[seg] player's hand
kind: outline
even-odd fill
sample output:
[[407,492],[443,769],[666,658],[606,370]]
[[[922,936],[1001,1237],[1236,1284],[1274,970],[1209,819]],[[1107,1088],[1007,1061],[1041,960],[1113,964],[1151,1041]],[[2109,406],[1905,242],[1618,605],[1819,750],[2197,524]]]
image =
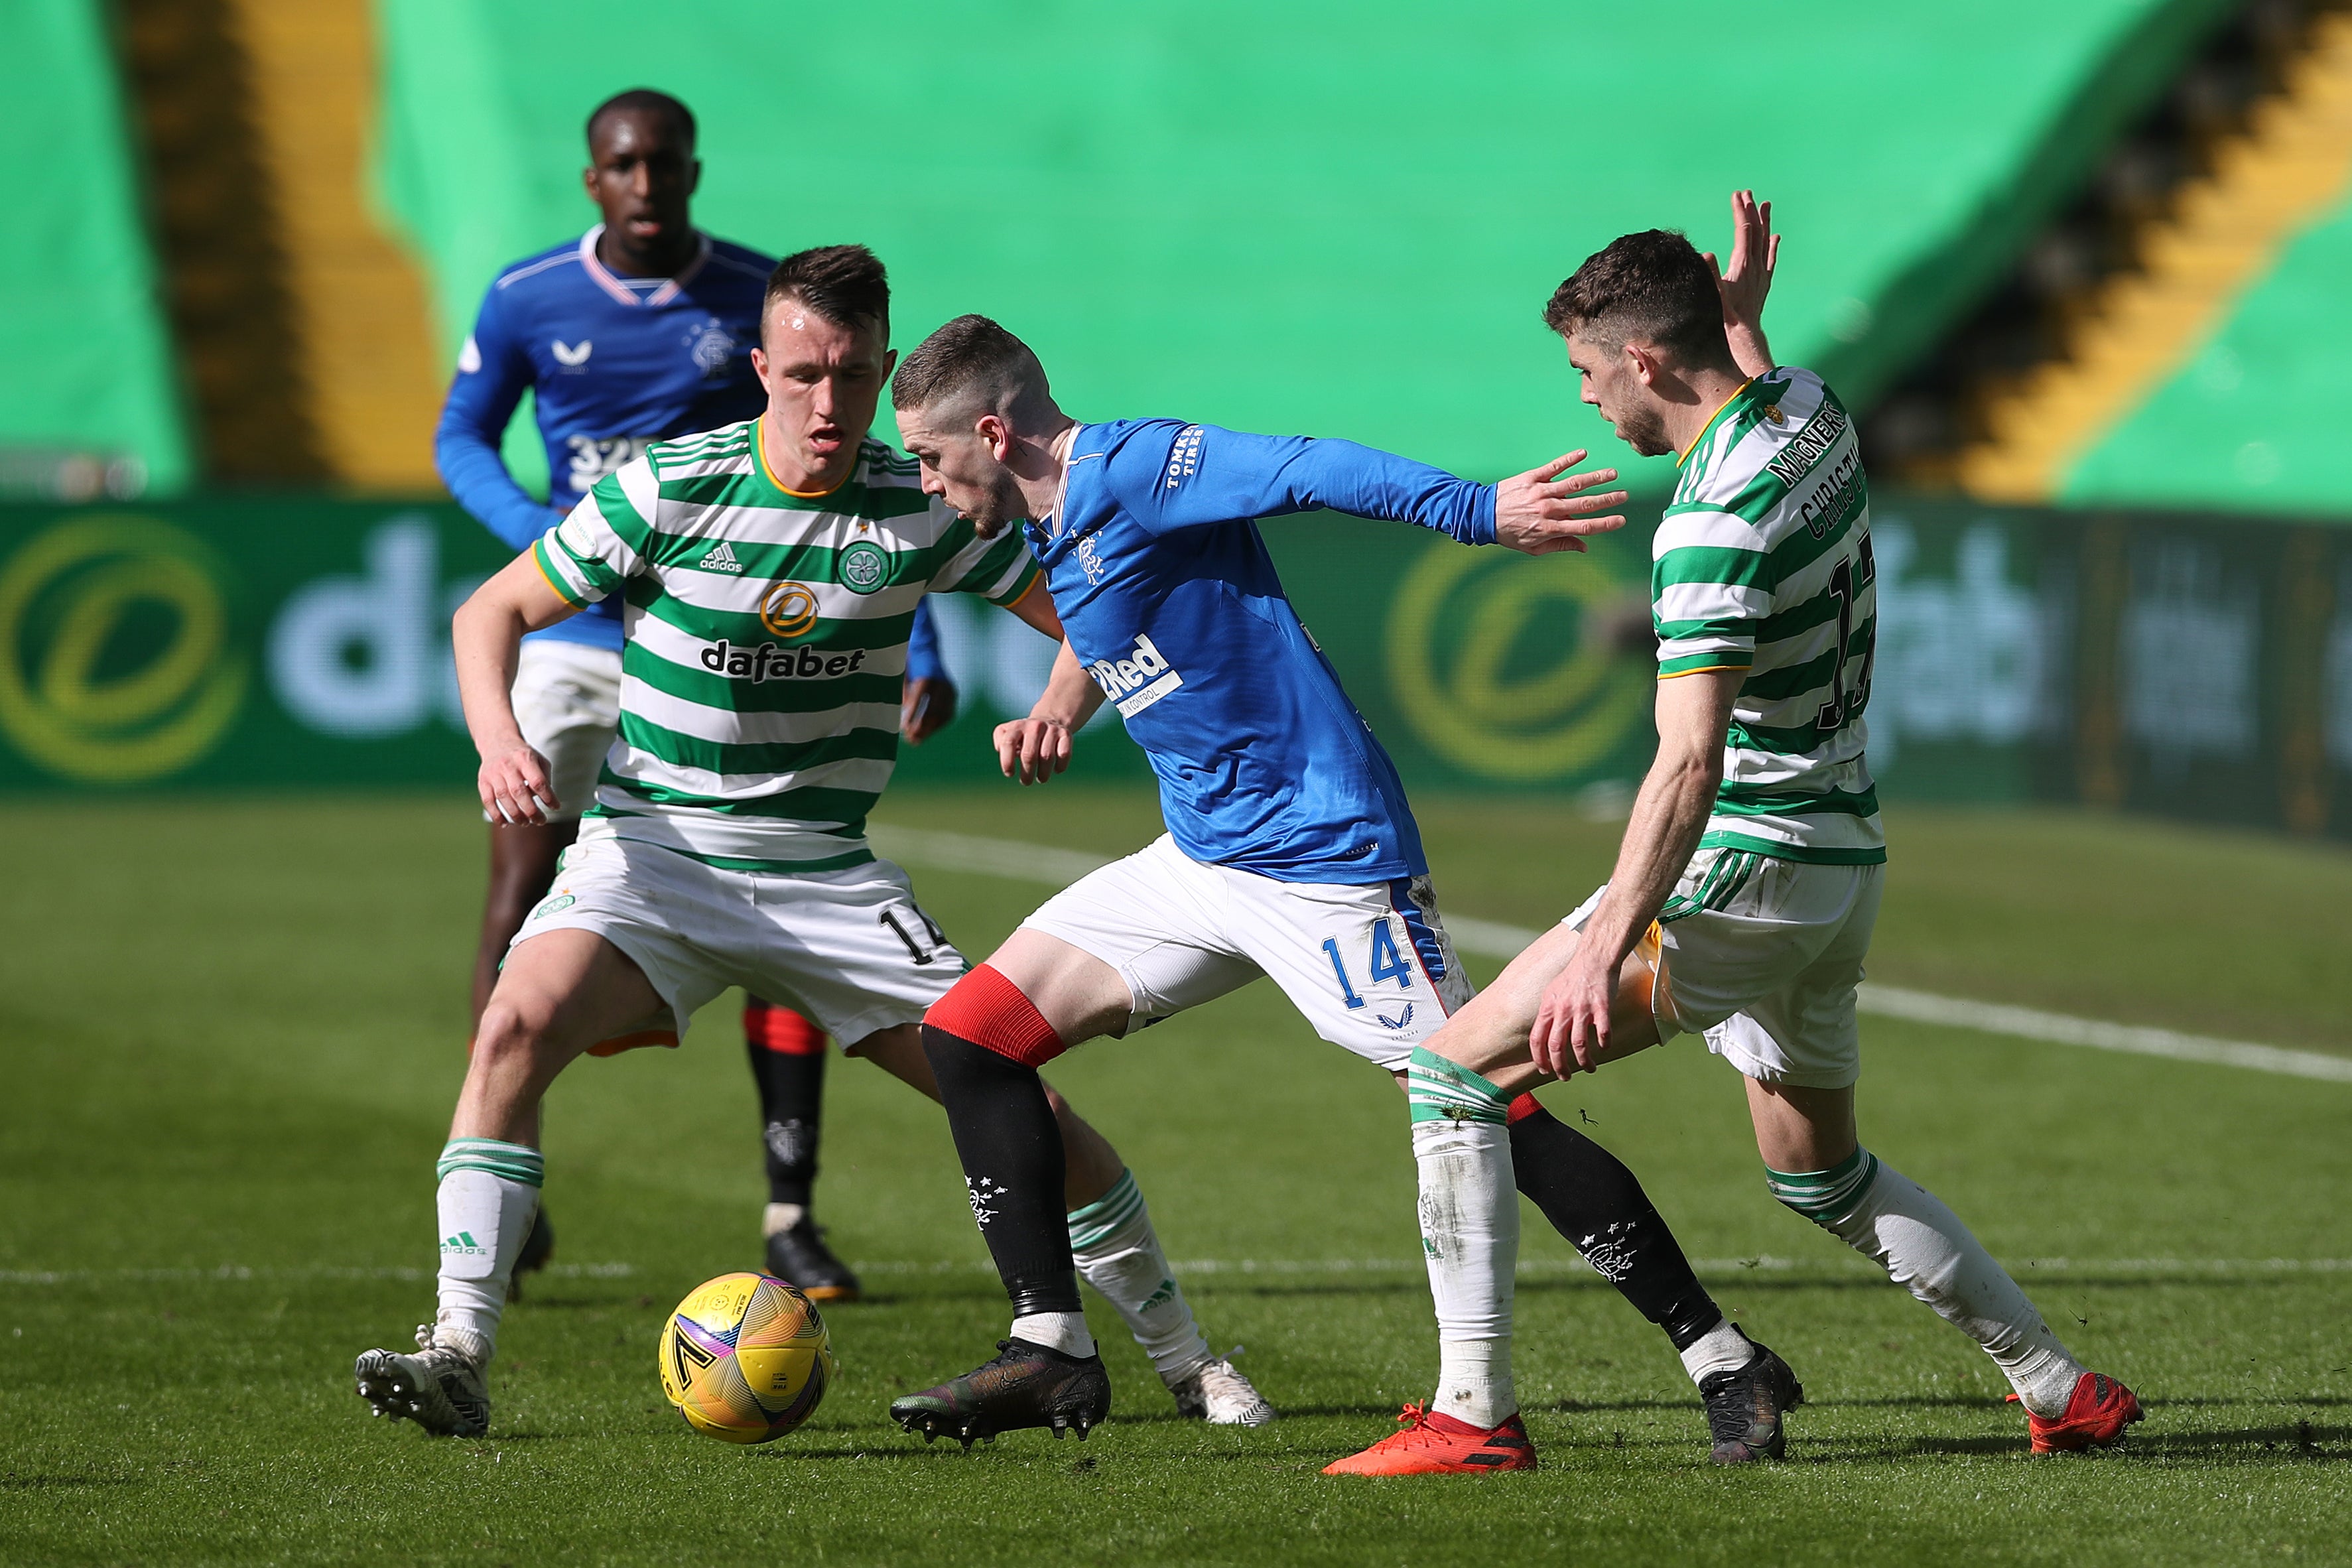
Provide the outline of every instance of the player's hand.
[[902,689],[901,731],[908,743],[919,745],[951,723],[956,716],[959,696],[955,683],[943,678],[918,678],[906,680]]
[[1611,468],[1559,477],[1588,455],[1580,448],[1496,485],[1496,542],[1530,555],[1586,549],[1582,536],[1621,529],[1627,521],[1622,514],[1595,516],[1624,503],[1629,493],[1621,489],[1591,494],[1596,487],[1616,480],[1619,471]]
[[1734,232],[1730,266],[1723,268],[1712,251],[1704,255],[1717,273],[1727,333],[1741,369],[1752,374],[1770,370],[1771,364],[1760,321],[1777,263],[1780,237],[1771,232],[1771,203],[1759,203],[1752,191],[1741,190],[1731,195]]
[[1602,949],[1590,942],[1580,942],[1569,964],[1549,984],[1542,995],[1529,1040],[1531,1059],[1538,1069],[1562,1079],[1580,1070],[1597,1070],[1609,1043],[1611,1016],[1623,960],[1604,961]]
[[1042,783],[1067,768],[1072,752],[1071,729],[1060,720],[1032,718],[1001,723],[993,732],[1003,773],[1026,785]]
[[545,758],[526,744],[520,744],[485,758],[478,773],[478,789],[483,807],[495,823],[542,825],[548,821],[547,812],[562,808],[550,782],[550,771]]

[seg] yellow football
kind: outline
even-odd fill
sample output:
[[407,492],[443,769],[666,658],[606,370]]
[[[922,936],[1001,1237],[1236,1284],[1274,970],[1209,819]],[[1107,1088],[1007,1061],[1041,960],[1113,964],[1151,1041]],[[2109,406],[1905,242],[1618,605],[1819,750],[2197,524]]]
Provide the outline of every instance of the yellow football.
[[692,1429],[739,1445],[769,1442],[797,1428],[819,1405],[836,1369],[825,1326],[815,1306],[793,1285],[770,1276],[742,1271],[717,1277],[693,1290],[668,1319],[661,1336],[657,1359],[664,1393]]

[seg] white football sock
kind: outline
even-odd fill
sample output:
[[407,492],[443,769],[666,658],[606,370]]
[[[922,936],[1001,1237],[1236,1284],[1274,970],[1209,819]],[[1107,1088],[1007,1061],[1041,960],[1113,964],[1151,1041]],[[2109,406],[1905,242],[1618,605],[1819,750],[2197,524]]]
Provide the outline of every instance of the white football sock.
[[1741,1330],[1726,1321],[1678,1353],[1685,1367],[1695,1384],[1719,1373],[1738,1371],[1755,1357],[1754,1346]]
[[1793,1173],[1767,1172],[1774,1195],[1878,1263],[1894,1280],[1981,1345],[2001,1369],[2029,1411],[2048,1419],[2062,1415],[2083,1371],[2013,1280],[1946,1205],[1916,1184],[1860,1148],[1833,1171]]
[[1517,1412],[1510,1363],[1513,1293],[1518,1231],[1518,1207],[1506,1116],[1508,1100],[1480,1076],[1417,1047],[1409,1065],[1407,1086],[1420,1189],[1419,1215],[1440,1340],[1440,1376],[1431,1409],[1486,1430],[1495,1427]]
[[492,1140],[451,1140],[438,1162],[437,1215],[441,1238],[436,1340],[486,1363],[494,1352],[497,1331],[513,1268],[533,1226],[543,1173],[543,1157],[536,1149]]
[[1098,1199],[1067,1215],[1074,1261],[1079,1276],[1111,1304],[1165,1383],[1172,1386],[1213,1359],[1169,1265],[1151,1225],[1147,1205],[1130,1172],[1123,1170],[1117,1183]]
[[1039,1312],[1015,1317],[1009,1336],[1053,1350],[1073,1357],[1082,1358],[1097,1354],[1097,1346],[1081,1312]]

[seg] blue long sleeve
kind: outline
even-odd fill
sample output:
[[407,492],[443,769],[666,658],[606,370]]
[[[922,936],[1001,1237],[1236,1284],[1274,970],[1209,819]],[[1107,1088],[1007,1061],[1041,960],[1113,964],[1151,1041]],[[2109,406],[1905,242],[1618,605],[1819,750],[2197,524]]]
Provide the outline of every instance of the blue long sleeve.
[[1245,434],[1209,426],[1166,425],[1169,438],[1129,439],[1108,458],[1110,487],[1128,512],[1156,533],[1320,509],[1425,526],[1472,545],[1494,542],[1496,490],[1416,461],[1344,440]]
[[504,328],[495,289],[485,301],[460,360],[436,427],[434,456],[442,479],[457,500],[509,547],[519,552],[529,547],[562,513],[531,497],[509,475],[499,450],[505,431],[533,376],[524,350]]
[[933,679],[951,679],[942,658],[938,633],[931,616],[929,596],[919,603],[912,626],[908,647],[905,678],[910,680]]

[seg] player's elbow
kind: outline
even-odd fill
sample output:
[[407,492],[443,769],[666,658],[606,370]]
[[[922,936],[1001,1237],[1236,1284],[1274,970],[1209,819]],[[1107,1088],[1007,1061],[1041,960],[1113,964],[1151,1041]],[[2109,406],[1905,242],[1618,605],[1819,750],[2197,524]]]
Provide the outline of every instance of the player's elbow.
[[462,647],[495,641],[502,635],[519,637],[523,621],[520,606],[514,603],[499,577],[483,584],[457,607],[451,620],[452,644]]

